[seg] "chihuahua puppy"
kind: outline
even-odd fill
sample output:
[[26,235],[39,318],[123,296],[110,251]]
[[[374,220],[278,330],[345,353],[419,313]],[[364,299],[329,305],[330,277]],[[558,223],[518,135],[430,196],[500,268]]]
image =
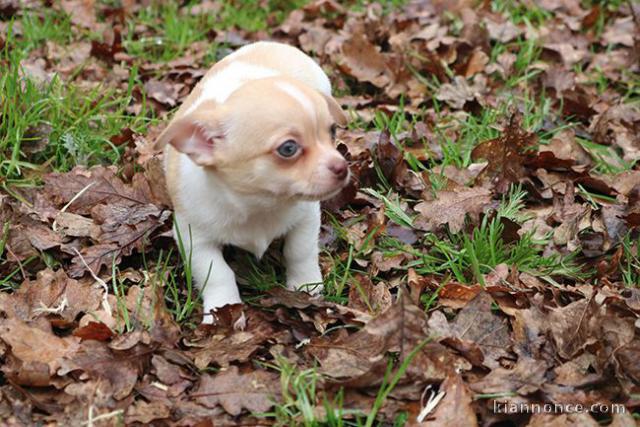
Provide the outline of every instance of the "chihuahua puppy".
[[290,289],[299,289],[312,284],[316,293],[322,288],[322,277],[318,262],[318,238],[320,226],[320,201],[338,194],[349,180],[349,169],[346,161],[334,147],[335,127],[347,124],[346,115],[332,96],[329,79],[316,62],[296,48],[275,42],[259,42],[243,47],[215,64],[192,91],[156,143],[165,147],[165,172],[168,189],[174,205],[175,217],[174,236],[180,235],[187,249],[191,246],[193,279],[202,292],[204,307],[203,323],[213,323],[216,308],[241,302],[234,273],[223,258],[222,246],[233,245],[249,251],[260,258],[274,239],[285,236],[286,285]]

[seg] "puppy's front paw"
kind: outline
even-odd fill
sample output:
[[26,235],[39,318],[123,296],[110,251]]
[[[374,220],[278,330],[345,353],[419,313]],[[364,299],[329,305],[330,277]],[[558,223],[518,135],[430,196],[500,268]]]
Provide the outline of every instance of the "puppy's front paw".
[[312,295],[314,296],[321,295],[324,289],[324,285],[321,281],[320,283],[312,283],[304,284],[297,289],[300,290],[307,292]]
[[237,304],[241,304],[241,301],[239,297],[237,298],[232,297],[228,298],[225,298],[220,295],[211,295],[213,296],[203,295],[203,317],[202,324],[212,324],[216,323],[217,317],[216,312],[221,308],[227,305]]
[[[213,309],[203,315],[202,324],[211,325],[219,325],[220,323],[224,324],[230,319],[226,319],[219,317],[220,310]],[[233,321],[232,326],[235,331],[242,331],[246,329],[247,322],[247,318],[242,308],[240,308],[240,314],[235,320],[231,319]],[[233,313],[230,314],[233,316]]]
[[210,310],[205,310],[203,313],[202,324],[211,325],[217,323],[217,318],[215,314],[215,309],[211,308]]
[[291,290],[303,291],[307,292],[312,295],[318,295],[322,293],[324,287],[323,282],[321,276],[319,278],[315,275],[307,278],[289,278],[287,281],[287,288]]

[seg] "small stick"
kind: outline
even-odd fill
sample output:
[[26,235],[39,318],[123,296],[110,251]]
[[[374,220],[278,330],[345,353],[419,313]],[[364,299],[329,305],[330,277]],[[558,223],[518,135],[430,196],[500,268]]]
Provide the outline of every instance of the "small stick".
[[104,291],[102,304],[104,309],[109,313],[112,313],[110,305],[108,301],[108,286],[106,282],[102,279],[98,277],[88,265],[78,250],[74,246],[73,250],[79,258],[94,280],[102,287]]
[[52,225],[52,230],[57,233],[57,218],[60,214],[65,212],[73,202],[77,200],[83,194],[92,186],[96,183],[95,182],[91,182],[82,189],[66,204],[63,207],[56,215],[56,217]]

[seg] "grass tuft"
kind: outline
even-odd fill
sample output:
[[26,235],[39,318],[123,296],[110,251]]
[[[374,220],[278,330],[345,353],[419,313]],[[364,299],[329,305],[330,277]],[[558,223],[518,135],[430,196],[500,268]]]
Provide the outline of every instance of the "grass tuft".
[[111,137],[120,133],[123,128],[130,128],[136,132],[144,133],[150,120],[146,118],[146,110],[144,100],[141,113],[135,116],[129,115],[125,110],[132,100],[132,93],[137,81],[136,69],[132,70],[132,77],[124,93],[98,86],[86,92],[73,85],[65,84],[55,75],[50,82],[37,82],[26,76],[21,64],[24,53],[16,47],[10,36],[2,53],[0,64],[0,176],[9,181],[22,181],[29,178],[30,172],[46,168],[58,171],[66,171],[77,165],[91,166],[96,164],[117,163],[123,149],[110,142]]

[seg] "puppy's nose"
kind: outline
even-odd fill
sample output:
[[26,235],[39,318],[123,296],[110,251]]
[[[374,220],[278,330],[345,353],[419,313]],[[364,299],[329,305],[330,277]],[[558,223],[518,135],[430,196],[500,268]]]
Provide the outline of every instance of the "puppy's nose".
[[327,166],[334,174],[338,179],[343,180],[347,177],[348,173],[348,165],[346,160],[342,159],[337,159]]

